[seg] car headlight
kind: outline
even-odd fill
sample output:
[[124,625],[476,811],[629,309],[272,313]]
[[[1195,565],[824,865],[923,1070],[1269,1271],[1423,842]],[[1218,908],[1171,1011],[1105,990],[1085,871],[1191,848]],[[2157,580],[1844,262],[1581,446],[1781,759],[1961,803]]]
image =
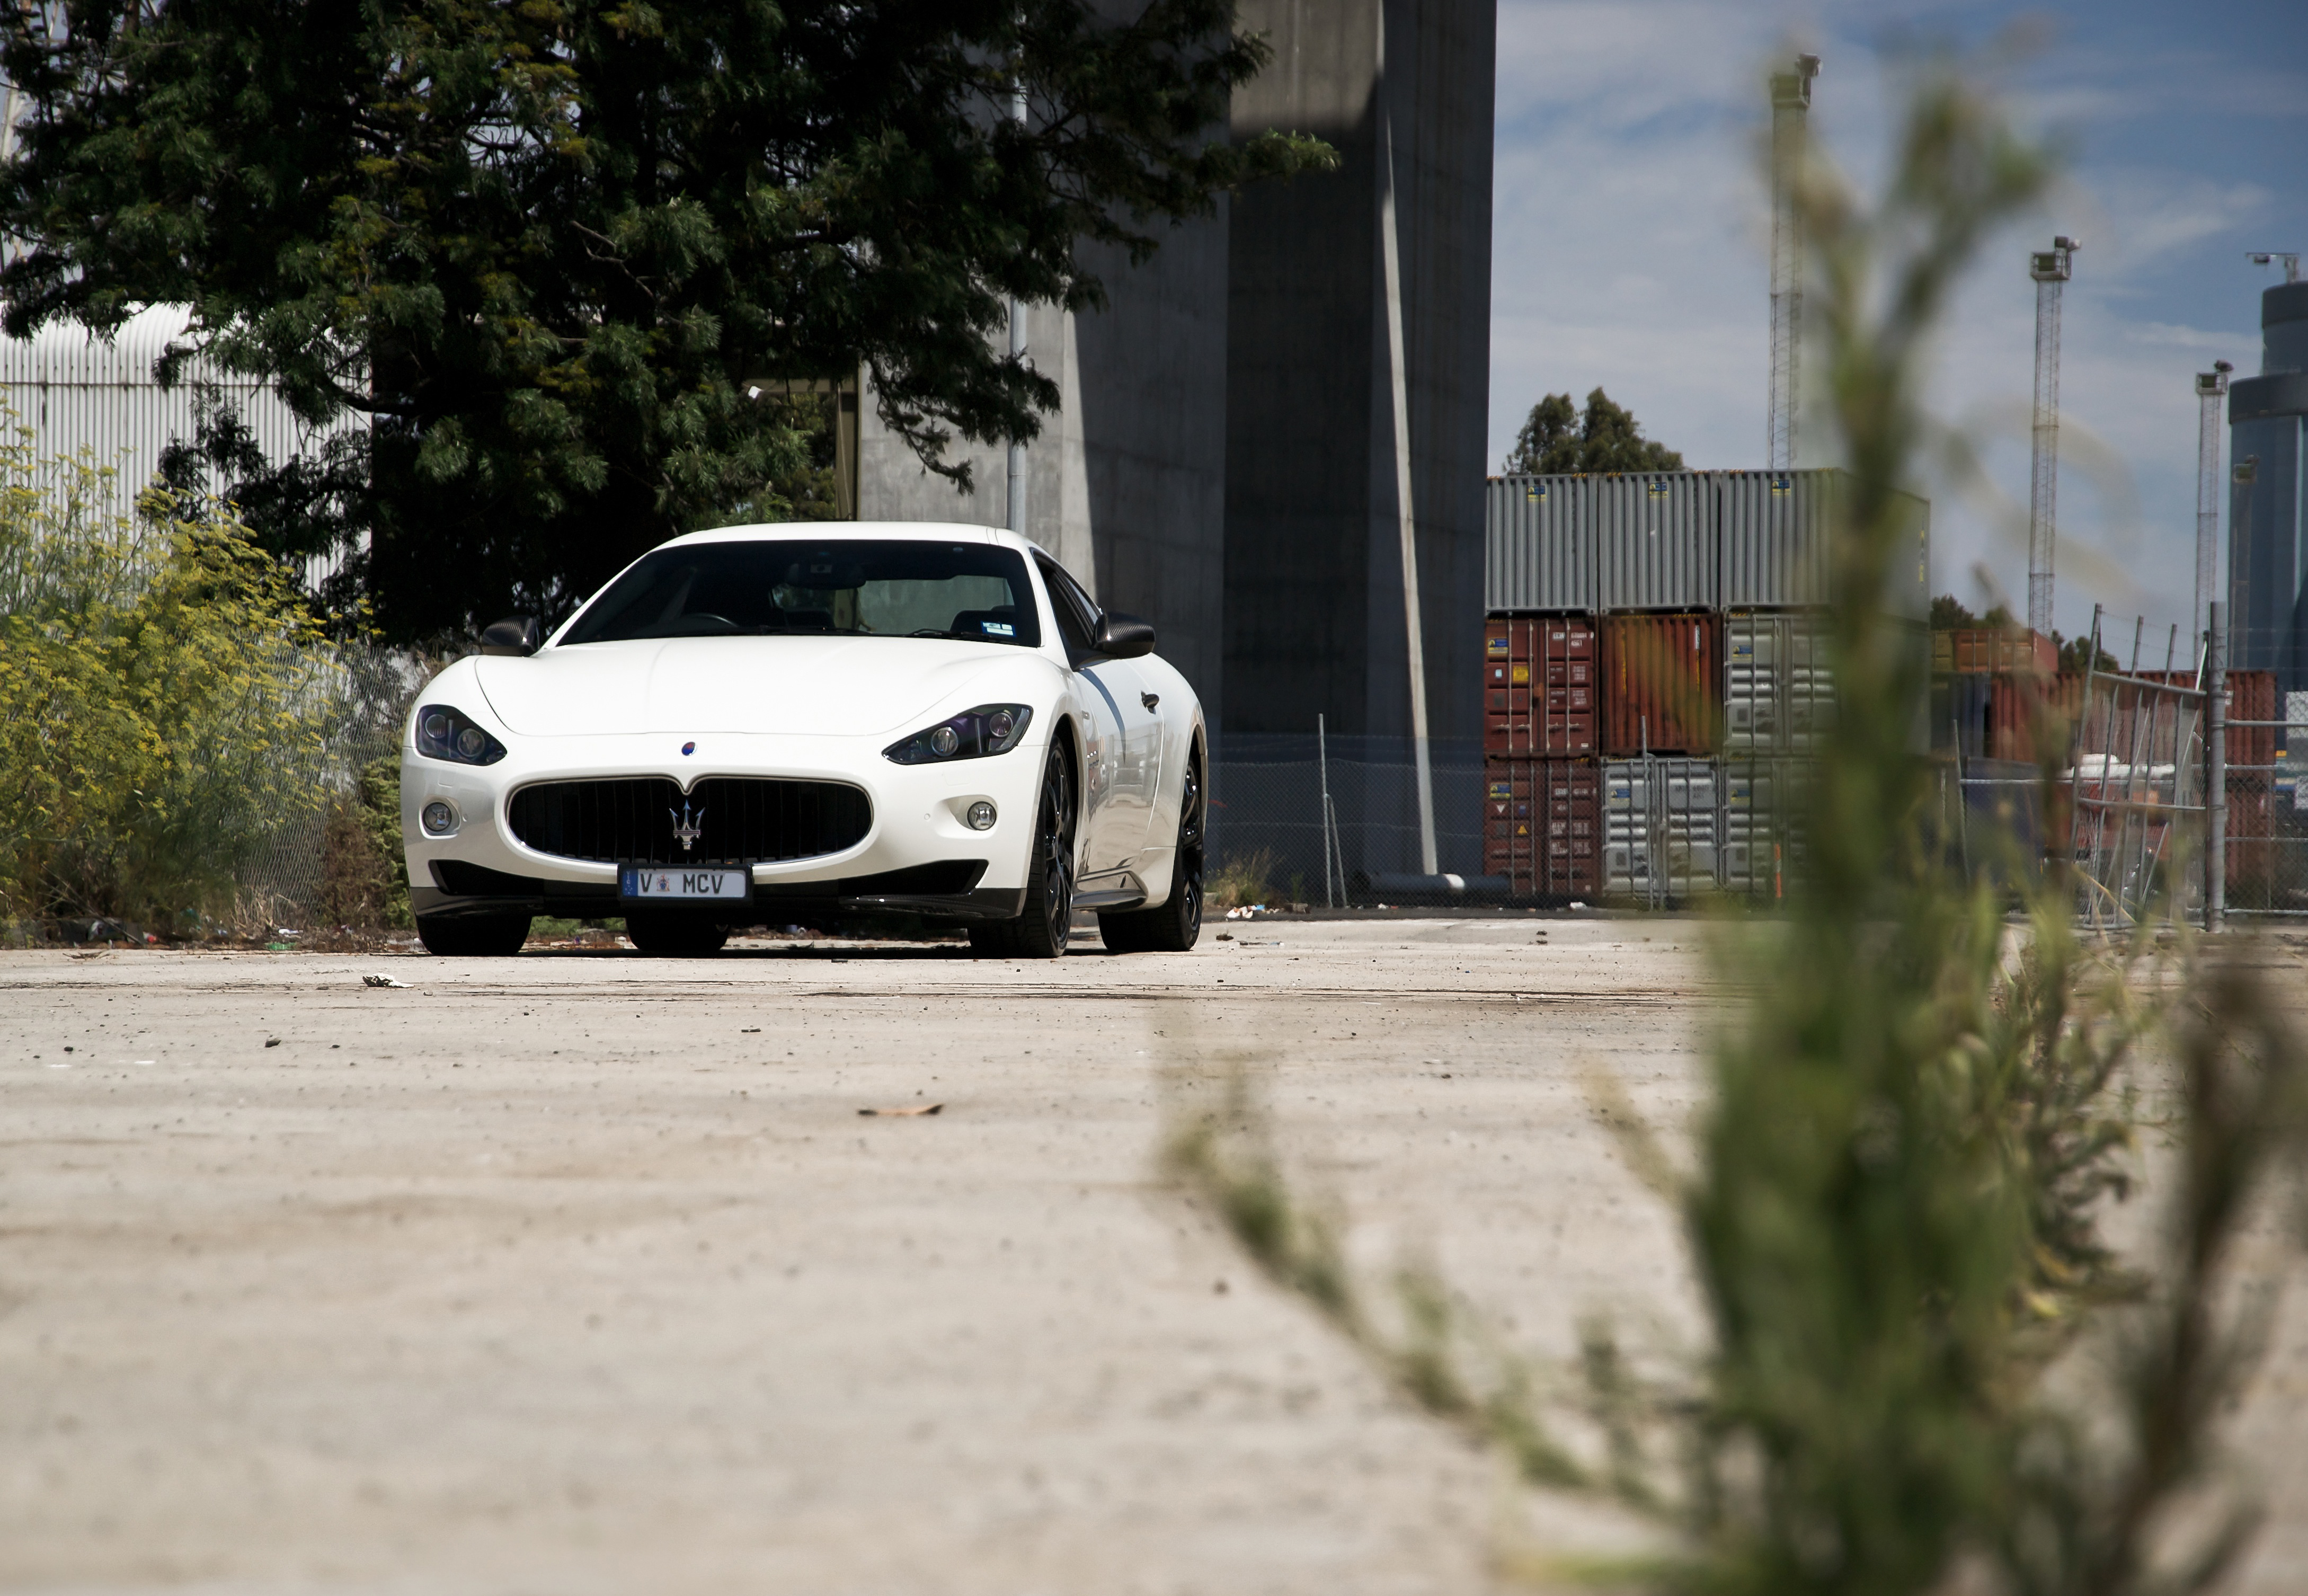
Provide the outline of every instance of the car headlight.
[[992,755],[1007,752],[1021,740],[1033,713],[1029,706],[1015,704],[981,705],[937,723],[883,750],[885,757],[895,763],[909,765]]
[[495,738],[457,709],[444,704],[429,704],[419,709],[416,723],[416,748],[421,755],[445,761],[477,765],[491,764],[504,757],[508,750]]

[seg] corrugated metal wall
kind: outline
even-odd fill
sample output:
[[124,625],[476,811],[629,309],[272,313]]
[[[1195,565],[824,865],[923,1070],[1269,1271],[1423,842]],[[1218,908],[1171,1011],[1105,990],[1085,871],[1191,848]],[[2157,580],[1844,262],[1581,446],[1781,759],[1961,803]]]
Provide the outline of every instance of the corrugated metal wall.
[[[0,337],[0,398],[15,411],[18,424],[33,431],[35,456],[45,459],[89,450],[99,464],[115,469],[112,508],[125,513],[158,470],[161,453],[172,441],[194,437],[196,393],[201,385],[211,386],[237,408],[268,460],[277,464],[318,448],[327,434],[306,427],[266,385],[216,370],[208,361],[190,361],[177,385],[164,390],[152,377],[153,362],[188,329],[188,316],[181,306],[150,306],[130,318],[110,341],[99,340],[73,324],[51,324],[26,341]],[[314,584],[333,572],[336,561],[314,561],[306,580]]]
[[1486,611],[1589,611],[1598,607],[1591,486],[1589,479],[1571,477],[1513,477],[1490,479],[1486,491]]
[[[1489,481],[1486,601],[1488,611],[1524,610],[1805,608],[1829,602],[1831,568],[1829,539],[1837,496],[1848,479],[1841,471],[1817,470],[1794,472],[1701,471],[1646,475],[1503,477]],[[1929,504],[1918,496],[1901,495],[1904,550],[1892,565],[1886,608],[1894,615],[1921,620],[1929,602]]]

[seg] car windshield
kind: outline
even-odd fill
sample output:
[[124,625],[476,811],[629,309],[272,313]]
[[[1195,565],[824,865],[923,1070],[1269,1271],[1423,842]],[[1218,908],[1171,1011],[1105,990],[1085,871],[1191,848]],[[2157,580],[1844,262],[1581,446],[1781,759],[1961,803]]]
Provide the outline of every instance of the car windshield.
[[1029,647],[1040,644],[1038,617],[1023,560],[1014,550],[994,546],[901,539],[808,539],[707,542],[654,550],[616,580],[586,607],[560,645],[677,637],[805,634],[949,638]]

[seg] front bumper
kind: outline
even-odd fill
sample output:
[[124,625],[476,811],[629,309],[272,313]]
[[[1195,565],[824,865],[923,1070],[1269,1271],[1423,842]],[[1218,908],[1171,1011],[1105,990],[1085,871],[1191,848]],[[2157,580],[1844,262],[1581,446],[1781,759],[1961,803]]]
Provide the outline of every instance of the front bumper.
[[[825,914],[905,913],[960,923],[1014,918],[1021,912],[1045,743],[1029,743],[1003,755],[943,764],[899,766],[880,756],[887,738],[715,736],[693,756],[679,755],[679,739],[661,735],[507,739],[508,755],[492,766],[464,766],[423,757],[403,746],[400,818],[414,910],[427,916],[517,912],[592,919],[623,914],[616,865],[558,857],[530,849],[513,834],[507,814],[514,792],[539,781],[664,776],[686,789],[706,777],[775,778],[845,782],[865,790],[872,806],[872,822],[860,841],[840,852],[754,866],[751,903],[700,903],[672,910],[740,924],[777,923]],[[456,822],[447,835],[428,834],[419,820],[426,804],[439,799],[451,805]],[[996,823],[986,832],[971,829],[962,817],[980,799],[995,805]]]

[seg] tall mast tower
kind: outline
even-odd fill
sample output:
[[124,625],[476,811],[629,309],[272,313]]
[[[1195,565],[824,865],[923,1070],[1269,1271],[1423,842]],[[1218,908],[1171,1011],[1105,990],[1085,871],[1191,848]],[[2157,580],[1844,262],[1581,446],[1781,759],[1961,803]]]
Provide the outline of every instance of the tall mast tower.
[[2220,454],[2219,425],[2223,400],[2226,394],[2232,365],[2226,361],[2215,361],[2213,371],[2198,374],[2194,383],[2200,401],[2199,469],[2194,606],[2192,611],[2192,637],[2202,638],[2206,624],[2205,604],[2214,597],[2217,571],[2218,482]]
[[2071,276],[2071,257],[2081,243],[2066,236],[2055,236],[2051,250],[2030,253],[2030,274],[2037,285],[2035,381],[2033,416],[2033,473],[2031,487],[2028,625],[2037,634],[2048,635],[2053,629],[2060,337],[2063,287]]
[[1801,305],[1802,233],[1795,191],[1805,134],[1812,81],[1820,68],[1820,56],[1800,54],[1792,72],[1770,75],[1772,114],[1771,174],[1773,226],[1770,270],[1770,377],[1768,425],[1768,462],[1772,470],[1790,470],[1795,464]]

